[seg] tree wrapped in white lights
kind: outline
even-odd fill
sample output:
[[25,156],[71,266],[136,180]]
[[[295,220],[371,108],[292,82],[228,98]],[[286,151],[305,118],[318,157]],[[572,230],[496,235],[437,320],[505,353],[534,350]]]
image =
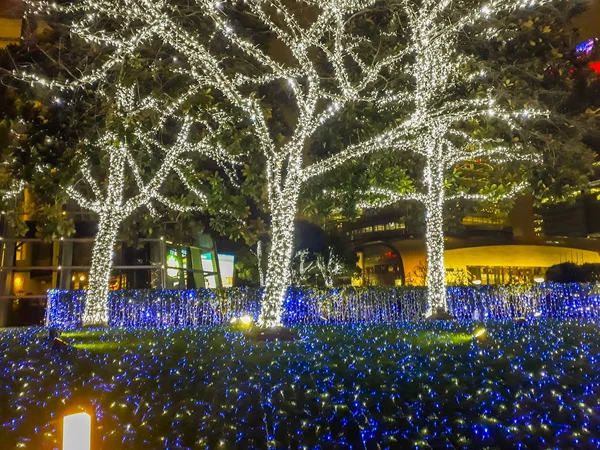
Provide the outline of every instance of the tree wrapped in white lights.
[[[85,0],[60,7],[48,2],[36,3],[43,9],[82,13],[95,22],[108,17],[115,26],[114,30],[94,34],[93,40],[110,44],[117,50],[93,76],[99,76],[117,66],[122,58],[134,53],[139,46],[156,39],[173,50],[173,72],[188,79],[189,85],[210,88],[219,93],[225,108],[236,111],[255,137],[259,154],[263,157],[271,225],[271,242],[267,264],[266,283],[260,323],[266,326],[280,325],[283,298],[290,283],[290,266],[293,250],[293,230],[301,187],[312,178],[327,172],[356,157],[385,148],[395,131],[372,140],[350,146],[315,163],[308,162],[307,146],[312,136],[349,104],[374,98],[372,91],[380,75],[390,69],[403,55],[378,50],[377,43],[356,34],[350,24],[376,2],[371,0],[307,0],[301,1],[263,0],[229,1],[199,0],[191,4],[165,0]],[[271,119],[272,107],[262,99],[272,91],[286,90],[288,115],[293,116],[285,133],[280,132],[280,123]],[[91,23],[81,23],[76,29],[91,29]],[[383,34],[379,37],[389,42],[391,38]]]
[[[410,112],[403,134],[398,136],[396,150],[413,152],[424,165],[419,190],[401,193],[392,189],[372,188],[360,206],[364,208],[380,207],[401,201],[416,201],[424,204],[426,231],[428,302],[427,314],[447,311],[444,254],[444,205],[461,199],[479,201],[497,201],[514,196],[527,187],[527,183],[517,181],[502,191],[487,192],[467,191],[449,194],[446,185],[446,177],[453,167],[467,161],[480,161],[495,165],[540,161],[539,149],[521,145],[517,136],[525,119],[547,115],[543,111],[525,107],[512,108],[502,93],[502,86],[495,86],[493,80],[497,74],[491,74],[481,69],[477,55],[464,50],[467,40],[498,40],[502,21],[518,10],[530,9],[550,2],[546,0],[521,1],[515,0],[471,1],[425,0],[400,2],[401,39],[407,39],[408,47],[404,68],[407,80],[400,88],[390,91],[379,104],[382,108],[404,109]],[[490,124],[504,131],[491,137],[473,131],[474,127],[480,130]]]
[[[19,78],[57,93],[54,99],[66,108],[77,102],[84,103],[94,112],[90,117],[75,117],[74,126],[82,125],[77,121],[93,124],[82,128],[82,137],[77,144],[76,163],[78,175],[73,183],[66,188],[69,196],[82,207],[97,214],[99,219],[93,250],[83,325],[106,325],[108,321],[108,293],[115,246],[121,226],[138,211],[146,208],[154,218],[159,216],[158,205],[180,212],[205,211],[210,200],[202,187],[196,185],[198,163],[209,160],[233,179],[231,168],[237,158],[226,151],[214,138],[230,127],[229,118],[224,112],[210,108],[210,101],[199,86],[188,86],[163,80],[164,70],[157,62],[163,55],[141,39],[132,41],[139,45],[135,54],[126,50],[110,37],[113,22],[99,22],[93,13],[83,14],[79,7],[42,3],[32,3],[33,13],[67,13],[71,39],[88,44],[90,61],[84,60],[80,67],[65,67],[64,62],[54,61],[60,74],[53,78],[34,71],[17,70],[16,74]],[[183,203],[173,199],[165,185],[179,185],[177,193],[190,193],[194,199]],[[148,65],[147,69],[139,70],[142,65]]]
[[[225,153],[219,146],[212,143],[213,134],[210,128],[199,141],[190,141],[190,129],[196,121],[190,116],[183,121],[173,143],[166,145],[159,140],[155,130],[146,131],[136,126],[133,140],[108,130],[97,142],[85,142],[86,146],[93,147],[108,160],[108,165],[98,181],[92,172],[91,164],[87,156],[81,156],[81,184],[86,184],[91,195],[82,194],[77,185],[69,186],[68,193],[83,207],[99,215],[98,232],[95,237],[83,321],[83,325],[108,324],[108,295],[110,274],[113,262],[113,254],[119,231],[125,221],[141,208],[148,208],[154,216],[158,216],[154,203],[161,203],[170,209],[182,212],[200,210],[207,196],[190,182],[191,175],[188,169],[191,158],[206,157],[219,161],[226,161]],[[161,189],[168,179],[174,176],[179,180],[183,189],[193,192],[197,198],[197,205],[181,205],[161,193]],[[119,107],[116,116],[121,119],[134,114],[140,105],[129,95],[122,95],[118,101]],[[138,160],[150,157],[155,163],[153,169],[141,168]],[[133,176],[135,191],[126,188],[127,170]]]
[[324,254],[319,254],[316,259],[316,265],[323,279],[325,286],[329,287],[333,287],[335,278],[344,272],[344,266],[339,256],[335,253],[333,248],[329,246],[327,258]]

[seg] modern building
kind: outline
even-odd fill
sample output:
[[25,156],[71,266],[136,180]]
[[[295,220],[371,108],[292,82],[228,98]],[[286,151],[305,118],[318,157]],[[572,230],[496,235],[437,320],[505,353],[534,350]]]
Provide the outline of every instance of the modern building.
[[[445,262],[448,284],[500,284],[542,282],[549,266],[566,262],[582,263],[600,263],[600,242],[595,231],[600,225],[599,216],[589,213],[590,209],[600,211],[600,201],[592,200],[587,196],[581,196],[574,205],[557,205],[534,212],[532,200],[526,197],[518,199],[510,215],[486,214],[470,215],[463,218],[461,229],[449,231],[446,238]],[[364,218],[344,228],[359,257],[359,265],[362,270],[362,278],[358,284],[369,285],[424,285],[426,276],[426,248],[421,226],[411,229],[400,209],[390,208],[384,212]],[[568,225],[575,214],[577,227]]]
[[3,48],[10,44],[16,44],[20,42],[22,30],[22,21],[24,9],[24,3],[20,0],[0,0],[0,48]]
[[[600,166],[591,167],[595,172],[588,189],[580,194],[572,203],[563,203],[534,208],[533,199],[526,197],[518,198],[510,214],[503,214],[497,211],[470,214],[462,218],[460,226],[447,231],[445,257],[448,284],[498,284],[540,282],[544,280],[547,269],[552,265],[568,262],[579,264],[600,262]],[[400,205],[362,218],[353,224],[348,224],[342,227],[357,252],[363,276],[355,284],[372,285],[391,285],[395,284],[424,285],[426,276],[426,250],[422,223],[417,226],[410,224]],[[593,60],[599,40],[591,39],[575,47],[572,73],[585,65],[600,74],[600,63]]]

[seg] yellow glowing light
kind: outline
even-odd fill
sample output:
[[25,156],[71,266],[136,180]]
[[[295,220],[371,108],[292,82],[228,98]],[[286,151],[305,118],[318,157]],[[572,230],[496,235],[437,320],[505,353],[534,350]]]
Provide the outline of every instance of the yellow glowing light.
[[90,450],[91,446],[91,418],[89,414],[85,413],[78,413],[70,415],[64,417],[63,426],[63,450]]
[[240,322],[245,325],[249,325],[251,324],[253,320],[251,316],[247,315],[246,315],[239,317]]
[[474,337],[478,338],[483,336],[487,333],[486,332],[485,328],[480,328],[476,330],[474,334]]
[[236,322],[237,322],[237,318],[236,317],[232,317],[230,320],[231,325],[232,324]]
[[86,278],[85,275],[81,275],[79,278],[80,281],[85,281]]
[[481,283],[481,280],[474,280],[473,283],[475,285],[481,285],[482,281]]
[[20,288],[23,286],[24,280],[22,276],[17,275],[14,279],[14,284],[15,288]]
[[542,277],[535,277],[534,280],[537,283],[542,283],[546,280]]

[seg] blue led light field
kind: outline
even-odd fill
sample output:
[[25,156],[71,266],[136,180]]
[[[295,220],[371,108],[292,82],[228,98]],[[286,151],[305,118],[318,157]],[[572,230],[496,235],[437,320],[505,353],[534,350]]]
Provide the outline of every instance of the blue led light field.
[[402,322],[386,325],[315,325],[296,328],[302,339],[292,342],[250,343],[240,329],[215,327],[180,330],[171,329],[71,331],[62,336],[74,349],[52,353],[45,343],[46,329],[0,330],[0,419],[2,448],[29,448],[39,450],[58,448],[60,418],[67,412],[81,407],[93,414],[95,449],[278,449],[531,448],[597,448],[600,444],[600,332],[596,323],[535,318],[523,324],[487,322],[483,338],[472,337],[480,323]]

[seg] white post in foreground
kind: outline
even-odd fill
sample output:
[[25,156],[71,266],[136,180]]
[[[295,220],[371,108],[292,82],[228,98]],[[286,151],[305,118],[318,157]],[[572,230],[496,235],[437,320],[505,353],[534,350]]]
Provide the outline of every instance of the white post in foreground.
[[63,422],[63,450],[90,450],[91,446],[91,418],[89,414],[83,412],[66,416],[65,415]]

